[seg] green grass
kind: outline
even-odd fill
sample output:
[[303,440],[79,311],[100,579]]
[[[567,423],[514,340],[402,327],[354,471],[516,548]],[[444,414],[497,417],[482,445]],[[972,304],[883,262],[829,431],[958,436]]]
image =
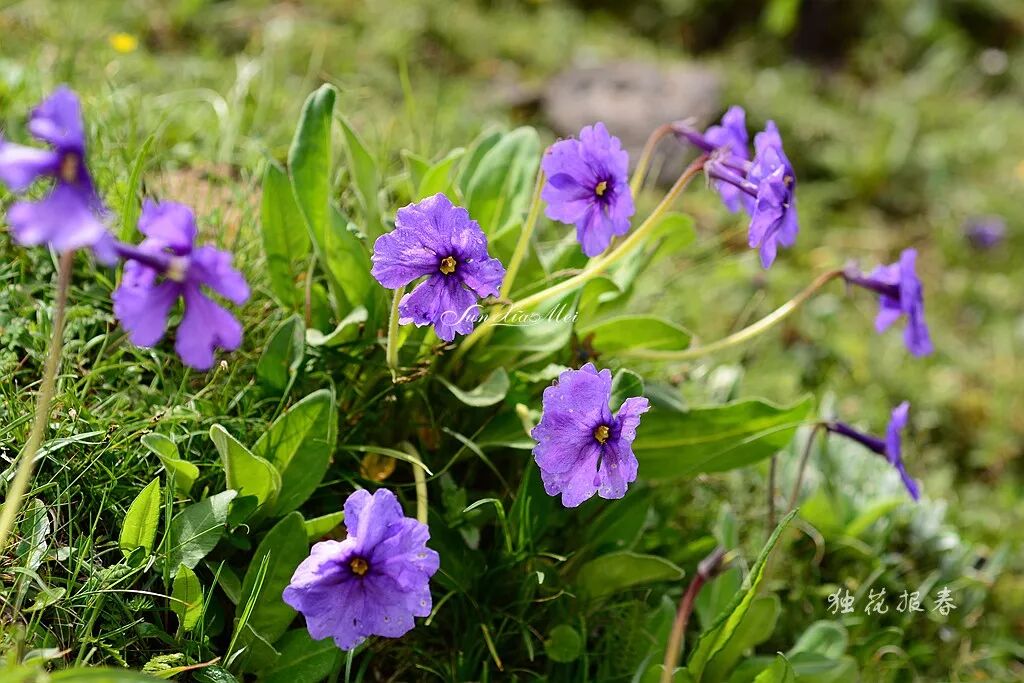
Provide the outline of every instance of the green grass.
[[[777,119],[800,177],[801,238],[765,279],[743,243],[742,225],[719,209],[711,193],[691,191],[685,205],[698,217],[699,242],[689,255],[647,279],[637,301],[712,339],[764,314],[804,286],[808,273],[840,265],[853,253],[868,267],[913,244],[919,248],[937,354],[924,362],[908,363],[896,332],[878,338],[871,329],[874,303],[835,284],[781,330],[711,364],[643,368],[647,375],[674,380],[692,402],[743,394],[789,401],[811,389],[842,417],[881,429],[890,406],[908,397],[914,403],[916,433],[908,465],[931,499],[915,511],[903,507],[869,533],[862,547],[822,549],[811,534],[793,544],[788,567],[768,579],[784,595],[781,624],[761,651],[787,650],[797,631],[822,614],[828,587],[865,584],[877,571],[893,589],[949,580],[966,600],[949,628],[930,619],[901,623],[910,633],[900,644],[926,680],[1020,677],[1024,623],[1024,505],[1019,494],[1024,450],[1021,275],[1024,173],[1022,48],[1010,43],[1008,71],[989,77],[978,67],[982,42],[947,18],[908,38],[901,29],[904,3],[892,1],[881,6],[841,68],[828,68],[788,58],[784,43],[746,25],[705,57],[723,72],[730,99],[745,104],[754,124]],[[126,180],[151,135],[140,178],[145,191],[196,203],[204,235],[233,252],[257,294],[240,312],[247,335],[242,349],[209,375],[185,371],[167,347],[135,350],[117,327],[108,303],[114,275],[79,257],[73,281],[64,359],[46,447],[28,499],[44,501],[49,525],[45,563],[24,572],[28,542],[0,563],[7,610],[38,594],[57,596],[47,608],[27,612],[28,624],[3,627],[4,647],[60,651],[65,663],[139,665],[180,648],[158,583],[112,568],[121,557],[116,539],[128,505],[159,469],[138,439],[151,429],[176,436],[214,493],[220,481],[206,433],[219,422],[246,444],[254,441],[280,408],[252,381],[260,350],[283,316],[269,299],[258,235],[258,188],[263,163],[284,159],[302,100],[321,81],[339,85],[340,109],[364,137],[391,183],[403,174],[402,149],[435,159],[492,125],[518,122],[531,115],[505,109],[492,84],[507,75],[535,85],[580,54],[674,58],[686,53],[677,42],[650,43],[619,16],[556,2],[483,4],[404,0],[397,2],[271,6],[267,3],[16,3],[0,10],[0,128],[15,136],[29,107],[58,82],[67,82],[84,96],[94,171],[108,201],[118,210],[138,192]],[[49,333],[55,263],[45,251],[19,249],[0,237],[0,466],[6,467],[26,438]],[[747,548],[759,545],[764,536],[763,468],[651,490],[657,524],[646,524],[638,548],[692,567],[701,549],[678,543],[691,529],[714,527],[726,500]],[[496,675],[479,624],[518,629],[529,604],[514,616],[458,612],[445,628],[475,634],[462,662],[446,662],[440,636],[383,654],[374,666],[401,672],[409,656],[454,676]],[[880,471],[851,465],[840,450],[811,473],[855,510],[870,504]],[[609,605],[589,656],[597,660],[623,652],[615,634],[654,614],[653,605],[626,601]],[[1011,233],[1003,248],[983,254],[967,247],[960,228],[967,216],[990,213],[1005,216]],[[881,626],[861,618],[850,624],[854,652],[870,661]],[[119,55],[107,41],[117,31],[138,36],[139,50]],[[534,663],[515,649],[504,664],[527,672]],[[357,204],[346,176],[337,181],[343,207]],[[879,680],[909,680],[882,663],[874,671]],[[208,643],[188,642],[189,656],[209,659]],[[331,371],[305,378],[310,390]]]

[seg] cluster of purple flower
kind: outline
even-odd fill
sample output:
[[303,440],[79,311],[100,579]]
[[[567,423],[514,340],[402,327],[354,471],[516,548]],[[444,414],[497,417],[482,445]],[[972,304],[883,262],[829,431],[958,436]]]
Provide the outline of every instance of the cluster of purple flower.
[[30,113],[28,131],[51,147],[47,150],[15,144],[0,136],[0,180],[14,193],[25,193],[38,179],[53,179],[49,192],[38,201],[16,201],[6,213],[14,241],[25,246],[46,244],[60,253],[88,247],[105,266],[125,261],[122,281],[113,294],[114,311],[135,345],[152,347],[163,337],[171,311],[179,297],[184,303],[184,311],[177,331],[175,347],[184,364],[202,371],[214,365],[214,349],[234,350],[241,344],[242,325],[225,309],[206,294],[204,287],[240,305],[249,298],[249,288],[241,274],[231,266],[231,254],[208,246],[196,247],[198,233],[191,209],[171,202],[159,203],[145,201],[138,226],[145,238],[137,247],[116,241],[107,229],[111,216],[98,194],[86,162],[85,130],[80,103],[74,92],[61,86]]

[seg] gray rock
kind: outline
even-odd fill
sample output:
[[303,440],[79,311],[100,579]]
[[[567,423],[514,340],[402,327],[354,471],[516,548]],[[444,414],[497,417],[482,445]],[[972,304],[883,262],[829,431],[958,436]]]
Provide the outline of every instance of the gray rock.
[[[561,136],[573,136],[584,126],[602,120],[611,133],[620,137],[634,164],[650,133],[661,124],[682,119],[693,119],[697,127],[704,127],[721,109],[721,80],[716,73],[704,67],[690,64],[660,64],[651,62],[631,61],[572,67],[556,75],[546,86],[542,100],[543,112],[552,129]],[[651,168],[658,170],[658,181],[663,184],[673,182],[693,153],[664,140]]]

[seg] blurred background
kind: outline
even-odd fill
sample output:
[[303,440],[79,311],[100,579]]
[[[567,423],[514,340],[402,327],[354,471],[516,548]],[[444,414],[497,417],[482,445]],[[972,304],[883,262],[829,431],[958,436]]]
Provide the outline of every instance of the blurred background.
[[[880,432],[892,406],[905,399],[913,404],[913,436],[905,458],[926,493],[920,506],[888,505],[883,523],[853,538],[850,521],[900,492],[897,484],[842,448],[818,454],[810,477],[822,486],[802,515],[813,529],[777,589],[785,592],[777,647],[822,612],[829,591],[842,584],[854,591],[886,576],[892,592],[948,584],[960,600],[953,618],[847,617],[851,652],[865,656],[893,647],[924,680],[1007,680],[1021,676],[1024,633],[1024,388],[1024,2],[1015,0],[636,0],[632,2],[392,0],[318,2],[93,0],[0,2],[0,128],[20,124],[28,104],[62,81],[81,91],[104,165],[98,169],[100,183],[116,197],[145,138],[155,135],[143,179],[148,192],[189,200],[236,232],[252,219],[261,162],[285,157],[301,102],[321,81],[341,89],[341,107],[393,179],[405,172],[403,152],[436,160],[491,126],[535,124],[547,142],[601,119],[635,151],[658,123],[689,117],[706,126],[733,103],[745,106],[752,131],[775,119],[799,178],[800,239],[767,273],[745,245],[745,223],[722,210],[713,193],[694,190],[685,195],[681,209],[697,215],[699,240],[661,272],[648,275],[637,307],[658,311],[711,340],[760,317],[801,289],[817,272],[855,259],[868,269],[916,246],[936,352],[926,360],[908,360],[899,334],[875,335],[873,298],[834,286],[778,331],[709,365],[642,367],[646,374],[675,381],[690,401],[756,395],[784,402],[811,391],[821,398],[821,411]],[[737,524],[763,526],[763,469],[696,482],[674,498],[661,533],[716,522],[724,500]],[[15,367],[19,325],[0,311],[0,376]],[[658,177],[670,181],[688,152],[667,140],[658,161]],[[659,198],[652,187],[639,201],[649,207]]]

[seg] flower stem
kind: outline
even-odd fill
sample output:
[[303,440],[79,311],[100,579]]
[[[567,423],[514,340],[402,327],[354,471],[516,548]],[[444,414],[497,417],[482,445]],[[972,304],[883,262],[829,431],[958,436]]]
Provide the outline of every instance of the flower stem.
[[503,299],[509,297],[515,278],[528,250],[530,241],[538,220],[541,206],[541,194],[545,179],[544,171],[539,169],[537,175],[536,184],[527,216],[512,256],[509,262],[499,296]]
[[685,631],[697,597],[703,585],[715,577],[721,572],[726,550],[718,546],[712,553],[699,563],[697,572],[687,588],[680,601],[666,648],[661,677],[661,683],[672,683],[675,670],[680,654]]
[[696,346],[676,351],[647,349],[626,349],[616,354],[622,357],[628,357],[655,360],[677,361],[690,360],[714,354],[742,344],[769,330],[784,320],[833,279],[842,276],[843,270],[832,270],[819,275],[809,286],[764,318],[735,333],[708,345]]
[[[585,268],[575,275],[523,299],[509,304],[506,311],[510,312],[516,308],[525,309],[574,290],[604,272],[611,266],[643,242],[669,208],[690,182],[702,169],[707,157],[703,154],[687,168],[650,215],[615,248],[590,260]],[[507,316],[490,316],[473,331],[459,346],[454,357],[458,360],[495,325],[497,320]]]
[[638,159],[630,184],[630,189],[634,200],[641,190],[649,166],[656,148],[661,139],[673,132],[673,128],[672,124],[663,124],[654,130],[650,135]]
[[53,322],[53,332],[36,401],[34,419],[29,437],[21,453],[16,472],[7,494],[0,517],[0,557],[4,552],[12,529],[22,505],[31,477],[34,460],[44,437],[49,418],[55,383],[63,348],[63,335],[67,301],[73,261],[73,252],[69,251],[60,256],[58,279]]
[[786,507],[787,513],[795,508],[796,504],[801,489],[806,468],[812,449],[815,439],[819,432],[827,426],[819,422],[814,425],[809,435],[802,454],[798,467],[797,476]]
[[390,313],[386,353],[386,361],[392,375],[393,380],[397,378],[398,372],[398,354],[400,346],[398,342],[399,324],[399,304],[405,292],[405,286],[398,288],[395,292]]
[[[415,487],[417,498],[417,520],[422,524],[427,525],[428,515],[428,495],[425,472],[423,467],[415,464],[412,469],[415,483]],[[414,446],[408,442],[403,442],[401,446],[416,462],[422,465],[422,461]]]

